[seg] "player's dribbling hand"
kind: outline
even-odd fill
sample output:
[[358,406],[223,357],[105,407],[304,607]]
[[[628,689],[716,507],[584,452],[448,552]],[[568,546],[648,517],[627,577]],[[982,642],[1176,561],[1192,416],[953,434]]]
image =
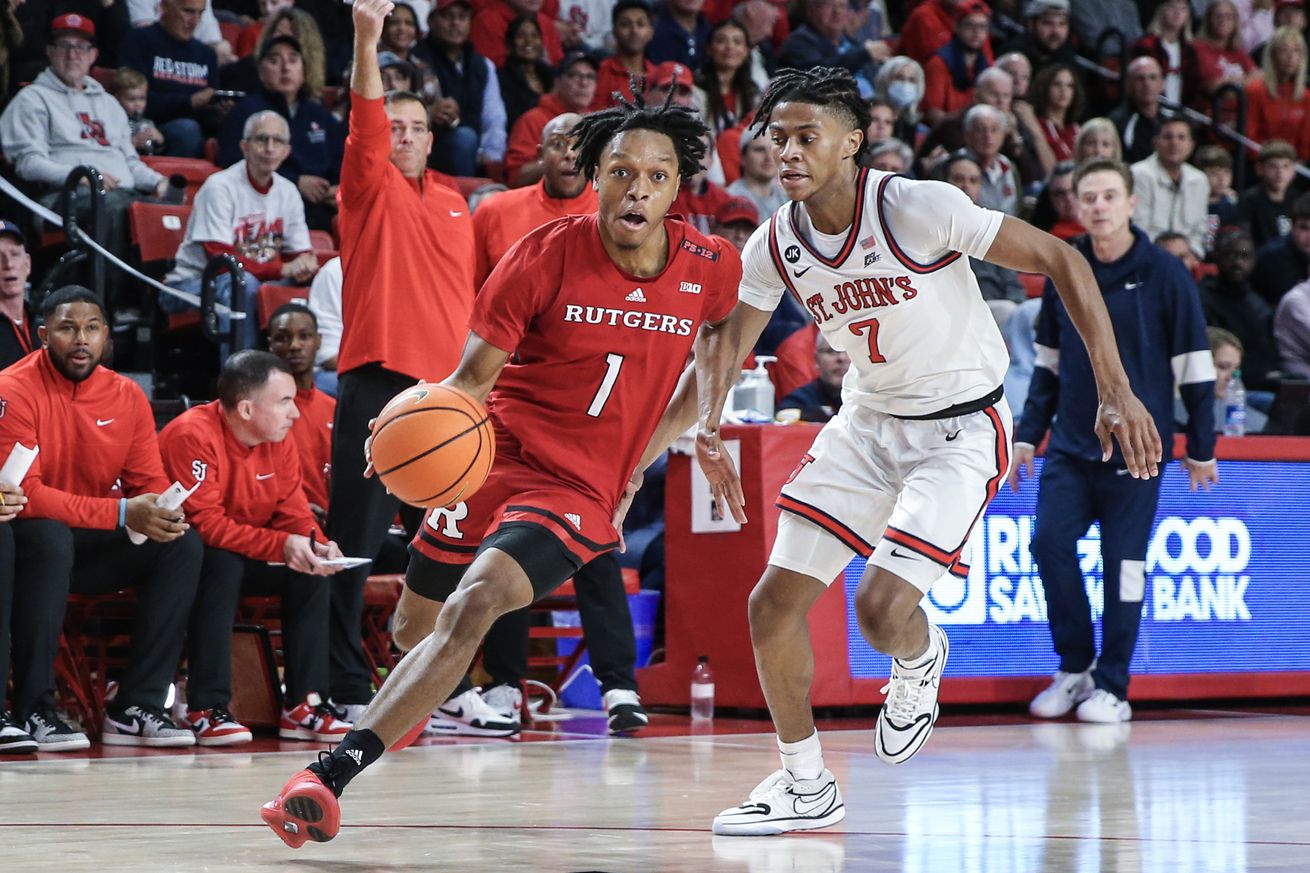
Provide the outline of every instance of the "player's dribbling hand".
[[641,471],[635,471],[625,487],[624,492],[615,510],[612,520],[612,524],[619,537],[619,553],[626,553],[626,544],[623,532],[623,524],[635,496],[642,486],[645,474]]
[[371,451],[373,436],[373,430],[377,419],[374,418],[369,420],[367,426],[370,432],[369,436],[365,439],[363,449],[365,462],[366,466],[363,474],[365,478],[370,478],[376,473],[371,458]]
[[384,21],[394,8],[394,3],[389,0],[356,0],[353,5],[352,14],[357,41],[375,43],[380,39]]
[[1096,416],[1095,431],[1103,450],[1103,461],[1109,461],[1113,451],[1112,435],[1118,442],[1122,450],[1126,467],[1134,478],[1143,479],[1157,477],[1162,456],[1162,444],[1153,419],[1143,405],[1125,383],[1122,387],[1113,388],[1104,392]]
[[20,486],[0,482],[0,523],[9,522],[21,512],[28,500]]
[[748,523],[744,508],[744,494],[738,472],[731,457],[724,447],[717,427],[710,430],[702,425],[698,430],[696,440],[697,459],[709,483],[712,496],[721,512],[726,509],[738,524]]
[[1013,462],[1008,477],[1009,485],[1013,493],[1018,493],[1023,480],[1032,479],[1035,453],[1035,447],[1022,443],[1016,443],[1013,448]]
[[1195,492],[1199,489],[1208,491],[1219,482],[1218,465],[1216,461],[1200,462],[1185,458],[1181,462],[1189,477],[1190,491]]

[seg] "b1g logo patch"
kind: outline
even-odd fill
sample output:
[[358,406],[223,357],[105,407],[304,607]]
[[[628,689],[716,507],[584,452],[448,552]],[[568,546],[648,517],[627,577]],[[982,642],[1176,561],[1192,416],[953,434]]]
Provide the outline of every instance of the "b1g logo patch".
[[794,264],[799,261],[801,254],[799,247],[795,245],[791,245],[784,251],[784,256],[788,263]]

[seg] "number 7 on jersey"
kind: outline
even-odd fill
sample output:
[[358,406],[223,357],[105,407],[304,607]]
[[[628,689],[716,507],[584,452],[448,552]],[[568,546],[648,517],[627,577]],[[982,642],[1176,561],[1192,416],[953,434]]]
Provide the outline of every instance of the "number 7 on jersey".
[[879,350],[878,339],[880,324],[876,318],[870,318],[849,324],[849,331],[857,336],[864,336],[867,330],[869,357],[870,363],[885,363],[886,359]]
[[587,416],[599,418],[613,390],[625,357],[614,352],[606,355],[607,369],[599,387],[587,411]]

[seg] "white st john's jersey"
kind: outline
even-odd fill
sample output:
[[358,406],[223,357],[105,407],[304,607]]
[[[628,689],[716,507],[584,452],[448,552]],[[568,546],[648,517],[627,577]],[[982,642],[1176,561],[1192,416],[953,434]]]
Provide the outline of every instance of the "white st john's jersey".
[[981,399],[1001,385],[1009,362],[1004,342],[964,255],[984,257],[997,234],[1005,214],[976,206],[961,190],[942,182],[910,180],[879,171],[861,170],[852,225],[843,236],[816,232],[801,202],[786,203],[752,235],[744,250],[740,300],[765,311],[774,311],[786,291],[793,294],[835,348],[846,351],[853,363],[843,383],[843,402],[898,416],[932,415],[954,405]]

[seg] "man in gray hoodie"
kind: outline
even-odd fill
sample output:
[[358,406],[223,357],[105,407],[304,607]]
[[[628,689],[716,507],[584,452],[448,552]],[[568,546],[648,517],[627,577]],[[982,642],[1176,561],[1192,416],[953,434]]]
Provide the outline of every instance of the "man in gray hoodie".
[[[59,192],[70,171],[79,164],[94,167],[103,175],[107,195],[105,219],[100,238],[102,245],[121,258],[128,250],[127,208],[137,199],[163,195],[169,186],[166,178],[143,163],[133,147],[127,117],[120,105],[89,73],[98,56],[94,23],[82,15],[66,14],[53,19],[47,53],[49,65],[32,84],[20,90],[0,117],[0,146],[21,180],[34,185],[44,204],[57,209]],[[132,304],[115,291],[123,274],[116,270],[109,270],[110,296],[117,310]],[[76,200],[79,221],[87,221],[90,199],[84,185]]]

